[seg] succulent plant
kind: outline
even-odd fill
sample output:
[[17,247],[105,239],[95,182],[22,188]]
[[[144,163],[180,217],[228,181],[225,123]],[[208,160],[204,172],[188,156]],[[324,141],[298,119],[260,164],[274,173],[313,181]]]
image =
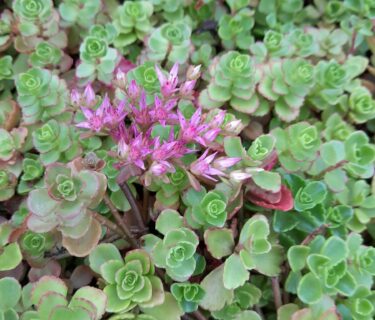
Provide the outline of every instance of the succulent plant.
[[205,292],[200,286],[199,284],[191,283],[174,283],[171,287],[171,291],[173,295],[177,300],[185,312],[190,312],[194,311],[198,309],[198,305],[204,296]]
[[253,13],[250,9],[246,8],[240,10],[232,16],[228,14],[222,16],[219,23],[219,27],[218,31],[219,35],[222,40],[225,47],[229,49],[233,49],[237,47],[244,50],[248,49],[254,40],[250,33],[251,30],[254,25]]
[[101,0],[95,0],[87,2],[83,0],[63,0],[59,6],[59,12],[63,21],[62,22],[63,25],[68,26],[77,25],[83,28],[88,29],[93,25],[96,17],[99,14],[102,4]]
[[88,319],[99,320],[105,312],[107,301],[106,295],[99,289],[92,287],[85,286],[76,291],[70,300],[67,300],[68,288],[62,280],[53,276],[43,276],[38,282],[34,283],[32,290],[31,297],[32,304],[36,307],[36,314],[32,315],[37,319],[43,320],[52,319],[64,319],[68,318],[77,319]]
[[137,250],[129,251],[123,259],[117,248],[111,244],[101,244],[90,255],[90,265],[93,270],[100,273],[106,283],[104,291],[108,298],[108,302],[106,310],[113,313],[122,313],[130,310],[138,306],[147,308],[162,304],[164,300],[164,292],[162,282],[158,277],[154,275],[155,270],[152,262],[148,254],[142,250]]
[[89,230],[91,223],[92,217],[88,209],[96,207],[101,201],[104,195],[106,188],[106,177],[101,173],[93,171],[80,169],[74,166],[74,163],[67,165],[55,163],[47,167],[44,178],[45,187],[33,190],[29,193],[27,203],[31,215],[27,222],[30,230],[39,233],[43,233],[58,228],[65,237],[76,239],[82,238]]
[[16,80],[16,85],[18,96],[17,100],[22,110],[23,121],[28,124],[35,123],[41,120],[46,121],[53,117],[59,115],[65,111],[67,99],[67,95],[68,95],[65,82],[49,71],[45,69],[35,68],[31,68],[27,72],[19,74]]
[[84,85],[92,81],[96,78],[101,81],[108,84],[113,78],[113,73],[117,64],[118,64],[119,60],[118,52],[114,49],[109,47],[106,39],[97,35],[88,35],[84,40],[80,47],[80,57],[82,61],[76,69],[76,75]]
[[114,45],[118,48],[122,48],[131,44],[137,40],[137,39],[143,41],[145,37],[151,30],[152,26],[150,22],[150,17],[153,12],[153,7],[152,3],[145,1],[139,1],[137,2],[125,2],[122,7],[119,8],[114,17],[113,23],[116,29],[118,34],[114,41]]
[[263,75],[258,87],[258,92],[267,99],[275,102],[274,108],[277,115],[284,121],[289,122],[296,119],[299,114],[305,98],[308,94],[315,83],[315,73],[314,66],[305,60],[301,59],[291,60],[290,58],[282,61],[274,61],[270,64],[266,65],[263,70]]
[[179,63],[185,63],[188,58],[191,44],[190,41],[191,30],[189,26],[182,22],[175,22],[171,23],[166,23],[162,25],[156,29],[152,32],[148,41],[149,51],[148,57],[152,60],[157,61],[161,61],[166,59],[172,63],[178,62]]
[[259,74],[256,73],[250,56],[234,51],[230,51],[223,55],[214,65],[211,72],[212,79],[207,89],[203,90],[200,96],[199,100],[204,108],[213,108],[222,106],[227,100],[231,107],[236,110],[248,114],[261,115],[268,112],[269,106],[266,101],[258,96],[255,91],[255,86],[259,80]]

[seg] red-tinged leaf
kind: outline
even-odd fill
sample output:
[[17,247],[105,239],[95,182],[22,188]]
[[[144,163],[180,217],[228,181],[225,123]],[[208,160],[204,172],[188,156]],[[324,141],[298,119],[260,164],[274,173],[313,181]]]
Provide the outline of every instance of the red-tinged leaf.
[[294,205],[293,197],[291,192],[286,186],[282,185],[281,187],[280,196],[281,196],[279,201],[274,203],[269,202],[254,195],[248,192],[247,195],[247,199],[251,201],[253,203],[261,207],[277,210],[284,211],[288,211],[292,209]]

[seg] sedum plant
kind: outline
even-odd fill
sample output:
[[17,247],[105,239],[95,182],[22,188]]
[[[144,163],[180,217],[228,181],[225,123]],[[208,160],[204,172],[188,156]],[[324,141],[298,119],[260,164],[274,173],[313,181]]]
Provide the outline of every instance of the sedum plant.
[[141,1],[135,2],[127,1],[119,9],[116,13],[114,17],[114,22],[113,22],[117,32],[117,36],[114,41],[114,45],[118,48],[122,48],[131,44],[138,40],[143,40],[146,35],[150,33],[152,26],[149,20],[153,12],[153,6],[151,2],[145,1]]
[[103,290],[108,298],[107,311],[117,313],[122,313],[130,310],[137,306],[144,307],[150,307],[160,305],[164,300],[164,294],[162,282],[158,277],[154,275],[155,269],[148,253],[142,250],[135,250],[128,252],[123,260],[120,253],[116,247],[111,244],[100,244],[89,256],[91,268],[102,276],[107,285]]
[[375,316],[375,225],[375,139],[374,79],[375,67],[374,0],[224,0],[138,0],[128,1],[106,0],[5,0],[0,6],[0,320],[180,320],[372,320]]
[[46,69],[32,68],[27,71],[27,72],[19,74],[16,80],[16,85],[18,96],[18,102],[22,110],[23,121],[28,124],[36,123],[38,121],[45,121],[64,112],[66,108],[67,96],[68,95],[65,82],[58,77]]

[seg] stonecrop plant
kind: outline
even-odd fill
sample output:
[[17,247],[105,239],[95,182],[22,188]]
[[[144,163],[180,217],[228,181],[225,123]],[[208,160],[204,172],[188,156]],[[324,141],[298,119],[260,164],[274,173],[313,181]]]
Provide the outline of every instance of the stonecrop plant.
[[0,0],[0,320],[375,320],[375,4],[372,0],[36,0]]

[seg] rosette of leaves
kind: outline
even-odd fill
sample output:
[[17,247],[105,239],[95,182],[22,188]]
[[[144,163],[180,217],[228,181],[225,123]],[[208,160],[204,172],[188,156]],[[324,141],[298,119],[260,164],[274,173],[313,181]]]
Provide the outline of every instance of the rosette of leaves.
[[325,240],[322,236],[317,236],[308,246],[300,245],[290,247],[288,251],[288,261],[292,270],[288,277],[290,282],[293,276],[298,280],[293,287],[288,289],[296,290],[298,296],[301,301],[307,304],[313,304],[320,300],[324,294],[334,296],[338,294],[345,296],[350,296],[355,292],[357,285],[357,281],[353,276],[347,262],[349,251],[347,243],[338,236],[332,236]]
[[95,320],[100,320],[105,312],[107,301],[106,295],[100,290],[96,288],[87,286],[81,288],[76,291],[69,301],[67,297],[68,293],[68,288],[62,279],[52,276],[44,276],[39,280],[33,284],[31,292],[31,301],[37,311],[32,313],[32,319],[44,320],[51,319],[61,320],[66,319]]
[[348,114],[351,121],[356,124],[361,124],[366,122],[375,118],[375,102],[372,98],[372,96],[368,89],[364,87],[357,87],[352,91],[347,99],[340,101],[340,104]]
[[210,71],[212,77],[207,89],[203,90],[200,95],[199,100],[201,104],[204,108],[216,108],[222,106],[225,102],[229,102],[230,106],[234,109],[241,112],[258,116],[266,114],[269,110],[269,105],[265,100],[257,96],[255,92],[255,86],[259,80],[259,76],[254,67],[250,56],[246,54],[242,54],[236,51],[229,51],[222,56],[213,65]]
[[164,18],[168,21],[178,21],[183,19],[184,15],[184,6],[186,5],[186,1],[182,0],[151,0],[155,8],[155,11],[161,12]]
[[344,46],[348,43],[349,39],[348,35],[344,31],[340,29],[334,29],[332,30],[320,28],[318,29],[312,28],[307,32],[312,35],[319,48],[315,55],[329,59],[334,58],[339,60],[343,58],[345,54],[344,50]]
[[290,27],[294,23],[298,23],[304,19],[306,14],[305,13],[303,0],[277,0],[273,1],[265,0],[261,0],[257,9],[258,11],[256,22],[265,29],[265,28],[280,29],[284,27]]
[[60,4],[58,9],[61,17],[63,26],[70,26],[77,25],[82,28],[89,29],[94,23],[96,18],[100,11],[102,4],[101,0],[94,0],[90,1],[80,0],[63,0]]
[[313,208],[318,204],[323,203],[327,195],[328,191],[326,186],[323,182],[317,181],[311,181],[307,182],[304,182],[302,186],[298,190],[294,197],[294,208],[296,211],[303,212]]
[[191,42],[190,38],[191,34],[191,29],[188,24],[181,21],[180,21],[163,24],[152,32],[148,41],[148,50],[149,48],[148,56],[151,60],[158,61],[166,60],[171,63],[177,63],[184,64],[188,59],[190,50]]
[[34,52],[29,56],[29,62],[33,67],[48,68],[54,68],[58,66],[62,58],[62,50],[57,47],[47,42],[40,42],[36,47]]
[[106,284],[104,291],[108,298],[108,302],[106,310],[113,313],[121,313],[126,312],[138,306],[144,308],[151,308],[159,305],[164,302],[164,294],[163,285],[160,279],[154,275],[155,271],[154,266],[148,254],[142,250],[133,250],[128,252],[123,259],[118,249],[112,244],[101,244],[89,255],[90,267],[102,276]]
[[354,131],[354,129],[350,124],[343,120],[343,119],[338,113],[334,113],[328,117],[325,122],[325,127],[323,133],[324,138],[328,141],[332,139],[336,140],[345,141],[348,136]]
[[353,209],[353,214],[352,218],[348,221],[347,226],[350,230],[357,232],[361,232],[366,229],[366,225],[370,222],[373,217],[373,213],[375,206],[375,197],[370,187],[365,180],[356,180],[350,179],[345,185],[344,190],[336,195],[336,197],[340,204],[352,207]]
[[272,134],[276,139],[276,148],[279,162],[287,171],[291,172],[307,170],[316,158],[321,143],[321,139],[318,130],[315,126],[305,122],[301,122],[294,124],[285,129],[277,128],[272,130]]
[[10,132],[0,127],[0,161],[6,163],[13,164],[16,156],[21,149],[25,142],[27,136],[28,130],[23,127],[13,128]]
[[[11,270],[17,267],[21,262],[23,258],[20,248],[17,242],[10,242],[10,236],[14,230],[11,224],[7,222],[0,223],[0,271],[6,271]],[[0,189],[1,192],[1,186]]]
[[302,29],[293,29],[288,36],[288,40],[293,46],[293,54],[299,57],[305,58],[314,55],[318,52],[319,48],[319,44],[315,41],[314,37],[311,33],[307,32]]
[[235,249],[235,252],[225,259],[223,278],[224,287],[229,290],[238,288],[244,285],[250,276],[250,270],[255,269],[259,272],[268,276],[276,276],[280,271],[280,264],[282,261],[282,247],[277,245],[272,245],[269,239],[270,230],[268,221],[265,216],[257,214],[255,215],[246,222],[241,231],[239,241]]
[[37,233],[30,231],[26,231],[20,238],[18,241],[21,249],[25,256],[34,259],[42,258],[45,252],[51,249],[54,245],[55,241],[52,235],[48,233]]
[[67,43],[67,38],[65,32],[59,29],[59,17],[53,6],[53,2],[50,0],[15,0],[12,6],[15,17],[18,23],[18,30],[20,35],[15,38],[15,46],[19,52],[28,52],[36,47],[34,46],[43,39],[61,48],[65,47]]
[[13,39],[12,34],[12,30],[11,26],[13,22],[13,16],[10,10],[4,9],[0,15],[0,52],[1,52],[7,49],[12,42]]
[[0,58],[0,92],[7,89],[11,89],[11,85],[9,79],[10,81],[13,77],[13,66],[12,62],[13,60],[12,56],[7,55]]
[[176,167],[175,172],[166,174],[170,182],[168,183],[161,181],[156,181],[155,184],[156,186],[152,189],[156,191],[156,199],[155,206],[156,208],[165,209],[167,208],[176,209],[178,208],[181,202],[180,200],[183,194],[183,192],[189,185],[189,181],[188,176],[186,171],[180,167]]
[[346,90],[353,91],[353,88],[359,87],[359,83],[354,80],[353,79],[364,72],[367,66],[368,62],[366,58],[358,56],[350,56],[342,65],[335,60],[329,60],[331,61],[321,60],[316,66],[316,84],[309,96],[309,102],[316,108],[322,110],[326,110],[329,106],[333,106],[337,104],[341,101],[343,92]]
[[157,267],[166,269],[166,274],[174,280],[182,282],[188,280],[193,274],[196,268],[197,264],[195,256],[196,249],[199,243],[197,235],[191,230],[183,226],[183,218],[176,210],[166,209],[159,216],[156,223],[156,229],[164,236],[163,240],[153,235],[148,235],[144,236],[145,244],[152,243],[151,247],[146,249],[151,252],[150,253],[154,262]]
[[15,278],[11,277],[5,277],[0,280],[0,317],[3,319],[18,319],[17,306],[18,303],[21,298],[22,290],[21,286]]
[[244,310],[247,310],[251,308],[256,304],[258,304],[262,295],[262,291],[258,287],[248,282],[234,290],[234,297],[231,303],[227,304],[225,307],[218,311],[215,311],[212,313],[215,319],[224,320],[234,320],[240,318],[241,320],[241,315],[244,314]]
[[205,292],[199,284],[195,283],[191,283],[187,282],[188,283],[176,283],[172,284],[171,288],[171,292],[176,299],[183,310],[188,313],[191,312],[196,311],[200,302],[204,296]]
[[305,98],[309,93],[315,82],[315,69],[313,65],[307,61],[302,59],[285,59],[287,60],[273,61],[263,67],[263,74],[258,87],[258,92],[267,99],[275,102],[274,109],[277,115],[284,121],[289,122],[296,119],[305,100]]
[[143,88],[146,92],[151,95],[160,91],[160,84],[156,72],[155,68],[155,64],[151,62],[146,62],[142,64],[131,70],[127,73],[127,77],[129,84],[133,80],[135,80],[137,84]]
[[344,143],[346,156],[345,159],[349,162],[345,166],[346,171],[352,176],[357,177],[364,179],[369,178],[373,176],[374,170],[373,163],[375,159],[375,145],[369,142],[369,138],[365,132],[361,131],[356,131],[349,135]]
[[122,48],[127,46],[139,40],[143,40],[147,34],[151,32],[152,27],[151,23],[150,18],[153,12],[153,7],[152,3],[145,1],[136,1],[138,2],[127,1],[120,7],[116,11],[114,17],[113,24],[117,31],[117,36],[114,41],[114,45],[118,48]]
[[227,219],[228,215],[227,207],[228,205],[228,199],[222,191],[216,190],[206,191],[204,187],[199,191],[189,188],[183,198],[184,202],[188,207],[185,213],[185,217],[189,225],[190,225],[194,228],[223,227]]
[[[48,232],[56,228],[63,233],[63,244],[72,254],[79,255],[86,255],[90,250],[94,248],[98,241],[101,233],[100,225],[93,219],[88,209],[97,207],[102,200],[106,190],[107,182],[104,174],[94,171],[77,168],[73,162],[68,165],[64,165],[59,163],[55,163],[47,167],[44,178],[45,187],[32,190],[28,195],[27,201],[27,205],[31,215],[27,222],[29,229],[34,232],[41,233]],[[78,242],[84,238],[90,236],[91,241],[78,248],[74,248],[73,243]],[[77,250],[82,250],[86,254],[82,253]],[[99,231],[99,234],[93,233]]]
[[18,95],[17,100],[22,110],[23,121],[27,124],[35,123],[38,121],[46,121],[51,118],[61,114],[65,111],[68,94],[65,81],[61,80],[58,76],[54,75],[49,71],[45,69],[35,68],[31,68],[27,72],[19,74],[16,79],[16,86]]
[[36,187],[38,187],[43,183],[43,179],[41,179],[43,175],[44,171],[44,167],[40,161],[38,156],[31,154],[26,154],[26,155],[22,162],[22,169],[23,173],[20,179],[19,183],[17,187],[17,192],[20,194],[24,194],[30,191]]
[[110,48],[106,39],[97,34],[93,35],[91,34],[85,37],[80,47],[80,57],[81,61],[76,70],[76,75],[80,80],[80,84],[84,85],[92,81],[97,78],[100,81],[109,84],[113,78],[113,73],[119,61],[119,56],[117,50]]
[[37,129],[32,133],[34,147],[40,152],[40,158],[43,164],[46,165],[56,162],[60,159],[64,159],[64,154],[71,151],[70,147],[71,149],[73,143],[68,124],[58,122],[54,119],[52,119]]
[[251,34],[251,30],[254,25],[254,21],[253,16],[254,12],[248,8],[244,8],[237,12],[230,15],[228,14],[223,15],[220,19],[218,33],[222,41],[224,47],[228,49],[233,49],[236,47],[243,50],[247,50],[253,42],[254,40]]

